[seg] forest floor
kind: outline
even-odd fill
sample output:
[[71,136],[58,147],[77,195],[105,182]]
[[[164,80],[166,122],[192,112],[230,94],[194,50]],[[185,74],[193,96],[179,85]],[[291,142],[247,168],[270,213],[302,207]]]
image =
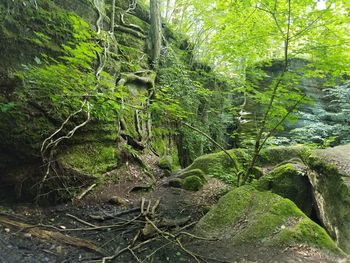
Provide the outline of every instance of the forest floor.
[[124,171],[124,180],[113,181],[99,186],[82,200],[49,207],[39,207],[29,204],[18,204],[0,206],[0,255],[0,263],[31,262],[112,262],[129,263],[152,262],[157,263],[174,262],[300,262],[348,262],[344,259],[328,255],[317,249],[302,245],[281,248],[246,245],[237,247],[228,247],[221,243],[208,240],[202,240],[198,237],[192,236],[191,231],[194,225],[220,197],[220,193],[227,191],[227,186],[218,180],[211,179],[202,190],[195,192],[186,191],[182,189],[169,187],[167,182],[170,178],[161,176],[151,190],[147,187],[140,187],[141,183],[145,181],[140,170],[135,166],[131,164]]

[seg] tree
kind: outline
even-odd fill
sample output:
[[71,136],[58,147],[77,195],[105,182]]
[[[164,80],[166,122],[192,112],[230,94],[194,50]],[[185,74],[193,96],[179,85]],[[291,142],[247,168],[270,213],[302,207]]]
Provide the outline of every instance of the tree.
[[162,36],[161,14],[159,0],[150,0],[150,8],[151,26],[150,30],[151,42],[151,64],[153,68],[157,69],[159,62],[161,49],[162,37]]
[[[313,0],[263,0],[255,1],[249,0],[237,1],[217,0],[213,1],[205,0],[191,0],[192,8],[187,9],[189,20],[195,16],[197,32],[209,30],[209,33],[198,49],[199,55],[211,61],[217,71],[236,79],[237,87],[234,92],[243,93],[261,107],[262,118],[256,121],[256,127],[253,149],[252,160],[247,169],[243,179],[247,180],[260,152],[270,137],[288,121],[296,118],[297,108],[305,101],[305,97],[298,87],[298,83],[302,77],[312,77],[323,78],[330,83],[335,79],[341,79],[342,75],[349,74],[350,50],[350,42],[346,30],[350,22],[349,15],[349,5],[347,1],[337,0],[324,1],[324,5]],[[289,68],[290,62],[296,59],[303,59],[307,64],[301,73]],[[282,65],[277,74],[268,76],[262,69],[261,65],[275,64]]]

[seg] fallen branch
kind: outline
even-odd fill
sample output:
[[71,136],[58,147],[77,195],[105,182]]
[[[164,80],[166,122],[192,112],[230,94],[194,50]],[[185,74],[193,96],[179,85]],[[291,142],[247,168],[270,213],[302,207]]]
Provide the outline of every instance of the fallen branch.
[[70,214],[67,214],[65,215],[77,221],[82,224],[86,225],[90,227],[97,227],[96,225],[92,224],[81,219],[75,216]]
[[85,190],[74,199],[79,200],[80,200],[91,191],[98,185],[95,183],[94,183]]
[[41,229],[37,226],[31,225],[17,221],[12,220],[5,217],[0,216],[0,224],[10,228],[13,228],[22,232],[25,232],[36,238],[52,241],[85,249],[103,255],[106,253],[102,249],[93,243],[89,241],[80,238],[68,236],[56,231],[52,231]]

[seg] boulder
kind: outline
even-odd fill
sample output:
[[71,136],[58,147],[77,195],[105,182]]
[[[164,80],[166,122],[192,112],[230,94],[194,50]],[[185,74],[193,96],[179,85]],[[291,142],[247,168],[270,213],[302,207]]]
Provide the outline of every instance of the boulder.
[[199,221],[194,230],[194,234],[206,238],[216,240],[212,242],[220,244],[225,244],[225,246],[256,245],[260,247],[287,247],[293,245],[306,245],[331,252],[342,253],[335,243],[323,228],[318,225],[310,219],[290,200],[282,197],[270,192],[261,192],[255,189],[251,186],[243,186],[233,190],[221,198],[217,204]]
[[201,189],[203,187],[204,183],[203,179],[197,176],[194,175],[186,177],[183,181],[182,187],[186,190],[193,191],[197,191]]
[[213,177],[224,180],[226,182],[235,184],[237,181],[237,171],[243,169],[243,164],[249,159],[249,155],[242,149],[235,149],[227,151],[232,157],[235,161],[233,164],[232,160],[227,156],[227,154],[222,151],[216,153],[208,154],[201,156],[194,160],[195,161],[182,172],[200,169],[206,176]]
[[173,161],[171,156],[166,155],[166,156],[161,157],[158,162],[158,166],[162,169],[172,171],[173,167]]
[[332,148],[316,150],[312,152],[307,161],[312,171],[308,175],[313,188],[313,192],[318,210],[318,215],[320,219],[330,235],[335,239],[340,247],[345,251],[349,253],[350,251],[350,145],[345,145]]
[[291,200],[307,215],[310,216],[312,211],[313,206],[312,191],[307,174],[308,168],[304,164],[300,163],[285,163],[275,168],[265,176],[261,177],[257,184],[257,188],[260,190],[269,190],[274,193]]

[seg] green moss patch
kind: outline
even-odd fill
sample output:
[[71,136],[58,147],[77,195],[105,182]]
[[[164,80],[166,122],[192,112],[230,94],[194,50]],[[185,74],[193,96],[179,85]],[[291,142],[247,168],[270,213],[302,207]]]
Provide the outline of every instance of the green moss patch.
[[195,233],[205,237],[219,239],[219,242],[224,242],[228,245],[238,245],[247,243],[252,244],[259,244],[269,246],[285,246],[299,244],[305,244],[334,252],[341,253],[341,251],[327,234],[325,230],[312,221],[290,200],[269,192],[260,192],[250,186],[244,186],[235,189],[220,199],[217,205],[208,212],[199,222],[195,228]]
[[70,148],[67,151],[60,155],[59,160],[63,165],[70,167],[92,176],[98,177],[105,173],[117,167],[117,159],[116,150],[114,146],[107,146],[103,144],[95,143],[93,144],[87,144],[77,145]]
[[293,158],[299,158],[304,159],[304,156],[308,154],[309,148],[306,147],[302,145],[298,145],[296,146],[292,146],[270,147],[262,150],[260,153],[258,161],[260,165],[271,164],[277,164]]
[[276,168],[266,175],[261,178],[260,179],[257,184],[257,188],[260,190],[268,190],[281,196],[289,199],[293,201],[302,211],[308,215],[311,215],[313,199],[312,201],[312,190],[308,178],[306,174],[307,167],[302,164],[298,164],[286,163]]
[[163,156],[163,157],[159,159],[158,164],[158,166],[162,169],[164,169],[172,171],[173,169],[173,162],[172,157],[167,155],[168,156]]
[[191,175],[193,176],[189,176],[184,179],[183,180],[182,187],[186,190],[192,191],[196,191],[200,190],[203,186],[204,182],[203,182],[202,178],[198,177],[199,176]]
[[248,161],[249,157],[244,150],[240,149],[237,149],[228,151],[235,161],[233,164],[232,160],[227,156],[227,154],[223,152],[219,152],[211,154],[204,155],[197,158],[190,166],[185,169],[185,171],[188,171],[196,169],[200,169],[206,175],[218,178],[230,183],[236,183],[237,179],[236,172],[237,174],[236,166],[239,170],[244,168],[244,164]]

